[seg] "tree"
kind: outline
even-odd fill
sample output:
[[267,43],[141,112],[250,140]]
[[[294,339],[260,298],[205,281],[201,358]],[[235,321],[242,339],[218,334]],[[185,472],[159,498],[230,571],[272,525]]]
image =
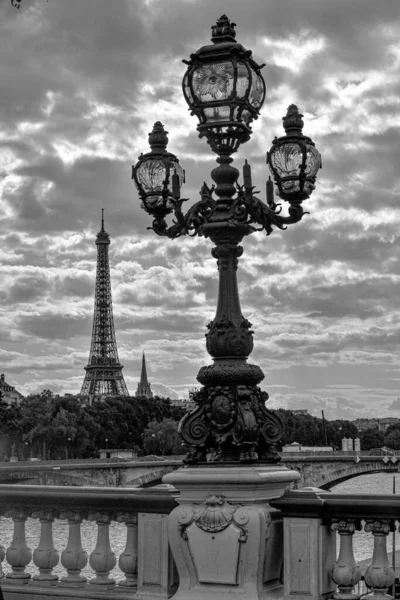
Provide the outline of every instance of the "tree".
[[330,421],[326,421],[326,427],[328,440],[331,445],[336,449],[341,450],[342,446],[342,438],[349,438],[354,439],[359,437],[359,433],[358,428],[353,422],[339,419],[339,420]]
[[154,420],[149,423],[143,434],[143,446],[146,453],[160,455],[182,454],[184,453],[182,440],[178,431],[177,422],[170,418],[165,418],[160,422]]
[[376,428],[369,428],[362,431],[360,435],[361,445],[361,450],[370,450],[373,448],[380,448],[385,444],[384,434]]
[[384,445],[394,450],[400,450],[400,425],[389,426],[384,435]]
[[98,450],[107,444],[109,448],[127,448],[143,453],[143,433],[151,421],[161,422],[165,419],[169,419],[177,425],[177,421],[183,416],[185,410],[171,405],[170,399],[161,398],[111,397],[84,407],[78,399],[55,396],[50,390],[44,390],[39,394],[32,394],[22,401],[20,406],[6,404],[0,400],[0,431],[5,439],[2,451],[4,455],[11,440],[32,456],[37,456],[45,459],[86,458],[98,455]]
[[71,454],[81,457],[86,457],[100,428],[94,419],[85,410],[77,399],[54,398],[50,403],[46,395],[29,396],[21,405],[22,420],[21,424],[22,432],[22,440],[29,443],[31,448],[31,454],[39,455],[45,458],[68,458]]

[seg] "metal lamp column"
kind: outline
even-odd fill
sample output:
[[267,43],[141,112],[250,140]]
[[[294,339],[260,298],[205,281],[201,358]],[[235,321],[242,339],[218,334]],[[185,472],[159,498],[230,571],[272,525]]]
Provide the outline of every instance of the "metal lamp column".
[[[180,576],[180,584],[175,598],[204,600],[244,594],[248,597],[264,598],[279,579],[279,560],[271,559],[275,550],[268,546],[274,526],[271,520],[268,501],[281,495],[286,487],[299,479],[299,474],[276,464],[279,460],[275,445],[283,435],[281,420],[264,406],[269,395],[257,386],[265,376],[259,366],[246,362],[253,348],[252,324],[242,315],[235,272],[244,249],[239,245],[244,237],[256,231],[265,230],[268,236],[275,226],[282,229],[304,217],[302,203],[313,191],[321,159],[311,139],[302,134],[303,120],[296,106],[292,104],[283,120],[286,135],[275,140],[266,158],[274,181],[268,179],[266,203],[262,201],[253,188],[250,164],[243,166],[243,184],[238,183],[239,172],[232,164],[232,154],[251,137],[251,122],[258,117],[265,95],[265,84],[258,65],[247,50],[235,40],[235,26],[224,14],[212,29],[212,44],[204,46],[191,55],[183,81],[183,91],[191,112],[199,118],[197,129],[217,155],[218,166],[210,172],[214,185],[203,184],[199,200],[184,214],[181,207],[186,200],[179,195],[185,175],[177,157],[167,150],[168,136],[159,120],[149,135],[151,151],[141,155],[132,172],[143,207],[153,217],[152,228],[156,234],[173,239],[182,235],[203,236],[215,243],[211,253],[218,262],[219,286],[217,312],[206,333],[207,349],[213,359],[213,364],[201,368],[197,378],[203,386],[194,396],[197,407],[182,420],[181,435],[190,449],[186,459],[186,467],[164,477],[163,481],[172,484],[180,491],[179,506],[169,515],[169,541]],[[287,216],[281,215],[281,207],[274,202],[274,182],[280,197],[290,205]],[[172,224],[168,225],[166,218],[173,214]]]

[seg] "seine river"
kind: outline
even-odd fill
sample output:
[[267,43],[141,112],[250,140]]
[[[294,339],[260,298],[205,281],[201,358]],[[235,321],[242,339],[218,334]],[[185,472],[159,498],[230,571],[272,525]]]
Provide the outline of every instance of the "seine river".
[[[400,474],[379,473],[355,477],[332,488],[332,492],[345,494],[350,493],[392,494],[393,486],[393,475],[395,479],[397,493],[400,494]],[[362,532],[357,532],[354,537],[354,548],[356,560],[360,561],[367,558],[371,558],[372,554],[373,542],[371,534],[366,534]],[[118,558],[125,546],[125,525],[113,522],[110,527],[110,537],[112,549]],[[96,542],[96,524],[89,522],[84,522],[82,526],[82,545],[89,555],[94,549]],[[66,547],[68,535],[68,526],[66,522],[55,520],[54,525],[54,537],[55,547],[60,551]],[[39,544],[40,525],[37,520],[27,519],[26,534],[28,546],[33,550]],[[0,518],[0,544],[7,548],[12,540],[12,523],[10,519]],[[118,580],[124,576],[117,566],[111,575]],[[64,569],[60,565],[53,570],[57,575],[65,575]],[[388,549],[391,562],[392,537],[391,533],[388,537]],[[400,535],[396,532],[396,549],[400,550]],[[82,572],[87,576],[92,576],[92,570],[88,567]],[[32,574],[36,572],[36,567],[32,566],[27,568]],[[6,572],[9,568],[8,565],[3,562],[3,568]]]

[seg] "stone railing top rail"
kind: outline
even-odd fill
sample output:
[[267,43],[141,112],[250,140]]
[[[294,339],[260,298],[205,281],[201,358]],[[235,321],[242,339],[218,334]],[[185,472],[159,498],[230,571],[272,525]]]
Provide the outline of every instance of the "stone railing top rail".
[[118,511],[169,514],[177,504],[175,497],[178,493],[172,486],[165,488],[142,489],[138,488],[105,488],[62,486],[10,485],[0,484],[0,514],[13,508],[25,508],[34,509],[43,508],[63,511],[67,510],[86,511],[103,511],[108,513]]
[[176,466],[177,467],[182,466],[182,460],[157,460],[144,461],[115,459],[77,459],[72,461],[37,461],[33,462],[29,461],[7,462],[0,463],[0,471],[30,470],[35,471],[39,470],[44,471],[53,470],[58,467],[61,469],[77,469],[81,470],[94,468],[96,469],[103,468],[156,467]]
[[304,452],[292,453],[281,453],[283,463],[291,462],[298,463],[306,461],[311,462],[348,462],[349,460],[353,461],[357,457],[359,457],[360,461],[367,462],[375,461],[377,460],[382,461],[382,459],[386,457],[390,460],[393,456],[397,458],[400,454],[371,455],[367,452],[354,452],[316,453],[308,453]]
[[400,519],[400,496],[393,495],[361,494],[335,494],[314,488],[288,491],[279,498],[270,501],[271,506],[282,511],[283,516],[294,516],[308,518],[321,518],[326,520],[343,517],[352,517],[361,519],[372,518]]

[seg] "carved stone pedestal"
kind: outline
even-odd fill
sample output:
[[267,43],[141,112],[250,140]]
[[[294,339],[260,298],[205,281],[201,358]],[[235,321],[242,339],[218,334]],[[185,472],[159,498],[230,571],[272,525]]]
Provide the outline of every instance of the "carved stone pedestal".
[[289,485],[300,478],[298,473],[277,465],[225,466],[213,463],[209,465],[183,468],[163,477],[164,483],[172,484],[180,491],[179,504],[169,515],[168,532],[169,542],[178,571],[180,581],[177,593],[173,596],[174,600],[224,600],[235,597],[248,600],[265,599],[278,596],[279,582],[283,551],[282,542],[282,522],[273,518],[277,513],[269,505],[269,500],[281,496]]

